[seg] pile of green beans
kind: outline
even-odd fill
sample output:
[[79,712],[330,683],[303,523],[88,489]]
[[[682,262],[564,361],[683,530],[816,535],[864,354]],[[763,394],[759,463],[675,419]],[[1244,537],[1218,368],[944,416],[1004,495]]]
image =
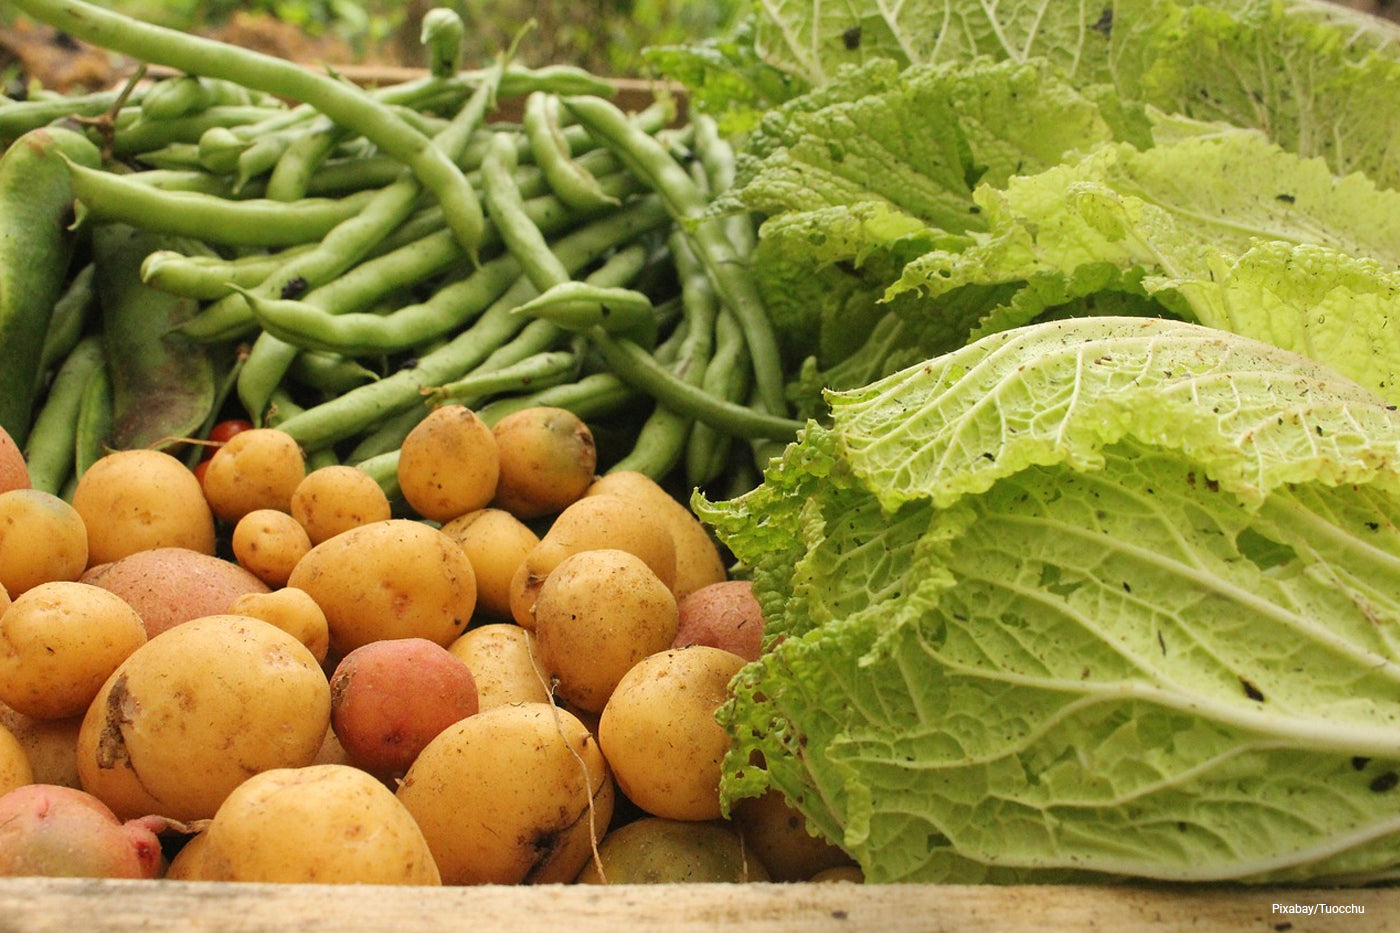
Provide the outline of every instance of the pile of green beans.
[[[399,444],[435,405],[466,404],[489,422],[530,404],[568,407],[594,426],[604,469],[635,469],[680,488],[717,487],[727,495],[755,484],[762,463],[802,427],[789,413],[778,346],[748,265],[757,234],[751,217],[721,214],[714,206],[733,178],[734,151],[703,114],[679,121],[667,95],[632,113],[612,101],[613,83],[571,66],[528,68],[512,63],[509,49],[484,68],[461,67],[461,20],[444,8],[424,20],[425,75],[401,84],[370,88],[236,47],[155,27],[76,0],[14,0],[21,11],[78,38],[145,63],[130,83],[119,90],[68,96],[37,92],[29,100],[0,102],[0,148],[42,126],[80,128],[104,153],[100,167],[69,165],[80,231],[130,227],[154,244],[134,273],[148,294],[187,304],[152,321],[152,357],[204,360],[215,375],[200,401],[201,424],[165,424],[172,446],[201,438],[215,422],[237,416],[291,433],[314,465],[359,465],[393,494]],[[45,381],[28,453],[45,465],[38,484],[62,492],[111,441],[113,375],[129,362],[102,351],[106,309],[94,284],[114,274],[91,249],[76,252],[68,295],[44,351]],[[520,116],[508,122],[498,116],[508,100]]]

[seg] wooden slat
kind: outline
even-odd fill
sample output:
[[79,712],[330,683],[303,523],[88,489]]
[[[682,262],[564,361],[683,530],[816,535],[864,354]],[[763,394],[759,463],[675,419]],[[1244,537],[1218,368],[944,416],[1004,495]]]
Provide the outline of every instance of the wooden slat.
[[[0,931],[7,933],[242,933],[259,930],[321,929],[347,933],[436,933],[454,930],[560,933],[699,933],[729,927],[759,933],[1043,933],[1089,929],[1126,933],[1366,933],[1400,928],[1400,889],[1338,890],[1245,890],[1067,886],[1040,887],[884,886],[847,884],[483,887],[435,889],[52,879],[0,879]],[[1280,907],[1318,905],[1346,911],[1307,915],[1285,912]]]

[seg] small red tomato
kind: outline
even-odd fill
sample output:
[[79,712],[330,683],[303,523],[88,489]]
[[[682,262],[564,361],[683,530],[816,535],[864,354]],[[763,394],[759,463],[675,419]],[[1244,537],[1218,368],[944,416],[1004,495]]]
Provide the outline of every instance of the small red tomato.
[[224,444],[237,434],[253,429],[254,425],[250,421],[242,419],[230,419],[216,423],[211,429],[206,440],[210,442],[204,446],[201,459],[207,461]]
[[[206,456],[192,468],[194,475],[203,487],[204,478],[209,466],[209,456]],[[209,448],[211,451],[215,448]]]

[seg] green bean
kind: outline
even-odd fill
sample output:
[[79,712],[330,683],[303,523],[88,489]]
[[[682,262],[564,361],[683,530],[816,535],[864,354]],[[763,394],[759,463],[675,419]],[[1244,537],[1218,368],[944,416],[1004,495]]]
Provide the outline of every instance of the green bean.
[[48,99],[33,98],[23,101],[7,100],[0,107],[0,144],[7,144],[27,132],[70,117],[98,117],[108,113],[126,99],[137,103],[145,92],[145,88],[135,88],[128,94],[122,89],[106,90],[77,95],[57,95]]
[[85,338],[76,345],[56,372],[45,400],[35,418],[27,441],[25,453],[31,487],[57,496],[73,471],[77,441],[76,428],[88,385],[97,378],[105,363],[100,336],[93,335]]
[[599,328],[590,333],[591,341],[609,367],[623,379],[668,406],[735,436],[791,439],[802,426],[802,422],[721,398],[677,378],[662,366],[644,349],[629,341],[616,339]]
[[529,218],[512,173],[517,163],[516,148],[507,137],[497,136],[482,162],[483,195],[487,212],[511,255],[519,262],[525,275],[540,292],[570,280],[570,274],[566,266],[550,249],[540,229]]
[[518,307],[516,313],[548,320],[567,330],[578,332],[598,326],[610,333],[624,335],[638,343],[649,346],[655,342],[657,327],[656,312],[650,298],[644,293],[633,289],[617,288],[603,288],[573,279],[550,287],[536,298]]
[[102,366],[92,372],[80,401],[74,436],[74,478],[81,477],[91,465],[107,453],[107,440],[111,429],[113,417],[111,381],[106,367]]
[[229,200],[196,192],[166,191],[134,182],[117,173],[70,164],[74,194],[95,221],[118,222],[161,233],[198,239],[208,243],[245,246],[284,246],[321,240],[339,224],[361,215],[378,192],[358,192],[339,199],[306,199],[294,205],[261,199]]
[[268,117],[269,109],[263,106],[230,105],[212,107],[178,118],[158,121],[134,119],[118,120],[112,139],[112,154],[119,158],[129,158],[155,150],[172,143],[198,143],[205,133],[215,129],[226,130],[263,121]]
[[355,387],[376,381],[379,374],[365,366],[360,361],[337,354],[314,351],[304,351],[296,354],[288,365],[288,372],[297,382],[328,395],[338,395]]
[[523,124],[532,155],[557,196],[569,206],[581,209],[617,204],[617,199],[604,192],[596,178],[573,157],[573,151],[559,124],[560,103],[558,96],[536,91],[526,98],[523,113]]
[[452,159],[424,135],[410,127],[381,102],[361,90],[279,58],[132,19],[80,0],[14,0],[14,6],[36,19],[100,47],[189,72],[234,81],[254,89],[308,103],[337,122],[365,136],[379,148],[402,161],[445,208],[449,225],[467,255],[477,254],[483,219],[478,197]]
[[[742,332],[732,315],[723,312],[715,323],[715,349],[701,382],[701,388],[708,393],[737,402],[748,398],[751,387],[751,371]],[[731,458],[732,438],[709,424],[697,421],[692,428],[686,451],[686,478],[690,486],[703,486],[722,473]]]
[[98,306],[97,294],[94,286],[95,268],[91,262],[86,262],[72,277],[54,305],[40,354],[40,372],[46,372],[62,362],[77,346]]
[[391,502],[400,497],[401,493],[397,473],[400,449],[396,448],[352,464],[357,468],[364,472],[377,482]]
[[[380,191],[359,217],[349,219],[328,232],[317,250],[292,262],[297,279],[314,287],[328,280],[348,268],[409,215],[418,200],[421,187],[417,176],[406,173],[397,181]],[[269,392],[275,387],[296,353],[296,348],[265,332],[257,338],[239,379],[238,395],[255,423],[259,420]],[[461,152],[483,120],[493,100],[503,64],[494,72],[498,80],[484,82],[431,144],[446,158],[452,158]],[[282,269],[255,290],[264,297],[280,297],[285,290],[289,270]],[[478,225],[472,249],[468,251],[474,261],[485,232],[484,222]],[[460,235],[454,230],[456,245],[461,246]]]
[[420,36],[420,41],[426,48],[429,72],[433,77],[444,79],[452,78],[461,68],[464,53],[463,44],[465,26],[460,16],[453,10],[443,7],[430,9],[422,18]]
[[742,324],[763,406],[774,416],[787,410],[782,361],[775,333],[754,281],[718,221],[704,217],[707,205],[693,180],[659,141],[637,128],[618,107],[605,99],[594,97],[572,97],[564,101],[580,122],[607,144],[620,159],[660,194],[704,265],[718,293]]
[[213,100],[212,90],[201,82],[197,75],[181,74],[159,81],[147,91],[140,104],[140,111],[144,120],[166,120],[184,116],[190,113],[208,108]]
[[428,406],[415,405],[385,419],[359,436],[354,446],[349,452],[346,458],[349,463],[357,463],[390,452],[397,452],[410,432],[424,419],[431,410]]
[[[280,426],[310,450],[350,437],[367,424],[372,424],[422,402],[422,390],[456,380],[481,365],[509,365],[511,354],[500,352],[504,345],[521,335],[523,321],[511,312],[514,307],[538,293],[528,280],[522,278],[472,325],[459,333],[441,347],[420,357],[413,368],[400,370],[376,382],[353,390],[310,409]],[[601,285],[624,285],[636,274],[637,266],[612,260],[591,274],[589,280]],[[514,343],[515,361],[549,346],[536,346],[535,335],[561,335],[557,328],[538,320],[524,327],[532,339]],[[666,217],[658,201],[647,199],[654,217]],[[584,265],[588,257],[568,256],[564,262]],[[636,257],[623,250],[624,259]]]
[[[175,191],[194,191],[226,198],[232,198],[234,193],[227,179],[212,174],[201,168],[182,168],[178,169],[150,168],[123,174],[127,180],[162,190]],[[256,196],[252,191],[239,192],[245,196]]]
[[590,374],[574,382],[539,390],[531,393],[495,399],[477,409],[478,416],[488,425],[494,425],[508,414],[531,407],[544,406],[563,408],[586,420],[609,414],[638,398],[637,391],[608,371]]
[[[494,301],[521,275],[520,264],[509,253],[480,264],[471,275],[440,287],[426,301],[400,308],[386,315],[336,312],[324,288],[299,301],[263,300],[253,302],[254,313],[266,332],[289,344],[353,354],[371,352],[391,353],[405,350],[462,327]],[[584,264],[633,239],[663,220],[655,204],[642,203],[615,212],[560,238],[556,248],[562,255],[577,255]]]
[[[305,292],[304,300],[329,313],[342,314],[366,307],[393,290],[415,284],[446,272],[464,259],[450,231],[439,228],[400,245],[395,235],[380,246],[394,248],[379,255],[375,249],[368,253],[369,258],[323,285]],[[230,291],[227,296],[206,307],[199,316],[181,330],[196,342],[221,342],[245,335],[256,327],[256,320],[244,297]],[[552,196],[531,199],[526,206],[531,218],[543,229],[553,231],[578,218]],[[636,180],[624,172],[604,180],[613,190],[624,193],[636,188]],[[494,225],[487,225],[482,247],[494,245],[496,237]],[[401,226],[400,231],[418,225],[412,220]]]
[[217,300],[230,293],[232,287],[250,288],[261,282],[295,256],[314,248],[314,244],[300,244],[275,253],[255,253],[231,259],[187,254],[172,250],[159,250],[148,255],[142,265],[142,279],[151,286],[165,292],[206,301]]
[[[313,179],[326,159],[342,141],[346,132],[338,128],[329,128],[325,131],[306,133],[283,148],[266,183],[266,196],[273,200],[296,201],[309,195]],[[382,185],[391,184],[401,172],[401,164],[387,159],[386,174],[379,179]],[[355,159],[351,164],[363,166],[364,159]],[[366,174],[362,171],[360,175],[362,180]]]
[[573,352],[556,350],[539,352],[512,364],[485,371],[477,371],[443,385],[423,390],[431,405],[456,404],[474,407],[483,399],[492,395],[517,392],[531,387],[542,388],[560,384],[576,376],[578,372],[579,360]]

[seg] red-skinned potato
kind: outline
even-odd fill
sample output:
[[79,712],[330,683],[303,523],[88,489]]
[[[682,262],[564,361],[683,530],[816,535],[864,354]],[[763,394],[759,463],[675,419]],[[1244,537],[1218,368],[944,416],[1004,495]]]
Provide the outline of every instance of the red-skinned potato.
[[706,645],[727,650],[749,661],[757,660],[762,650],[764,623],[761,606],[754,596],[751,581],[728,580],[705,585],[678,600],[678,624],[673,646],[679,648],[694,645]]
[[0,876],[11,877],[23,876],[145,879],[156,878],[161,869],[161,845],[155,833],[161,822],[144,818],[123,822],[106,805],[86,791],[54,785],[28,784],[0,796]]
[[112,562],[90,568],[79,580],[108,590],[123,598],[141,616],[150,637],[195,618],[224,613],[235,598],[248,593],[268,593],[270,588],[251,572],[232,561],[184,548],[157,548],[136,553]]
[[445,648],[422,637],[371,642],[349,653],[340,661],[330,679],[332,729],[353,764],[382,777],[402,776],[426,744],[452,724],[477,712],[479,706],[477,687],[470,668]]
[[16,489],[24,489],[31,488],[31,482],[26,462],[20,449],[12,437],[4,428],[0,426],[0,492]]

